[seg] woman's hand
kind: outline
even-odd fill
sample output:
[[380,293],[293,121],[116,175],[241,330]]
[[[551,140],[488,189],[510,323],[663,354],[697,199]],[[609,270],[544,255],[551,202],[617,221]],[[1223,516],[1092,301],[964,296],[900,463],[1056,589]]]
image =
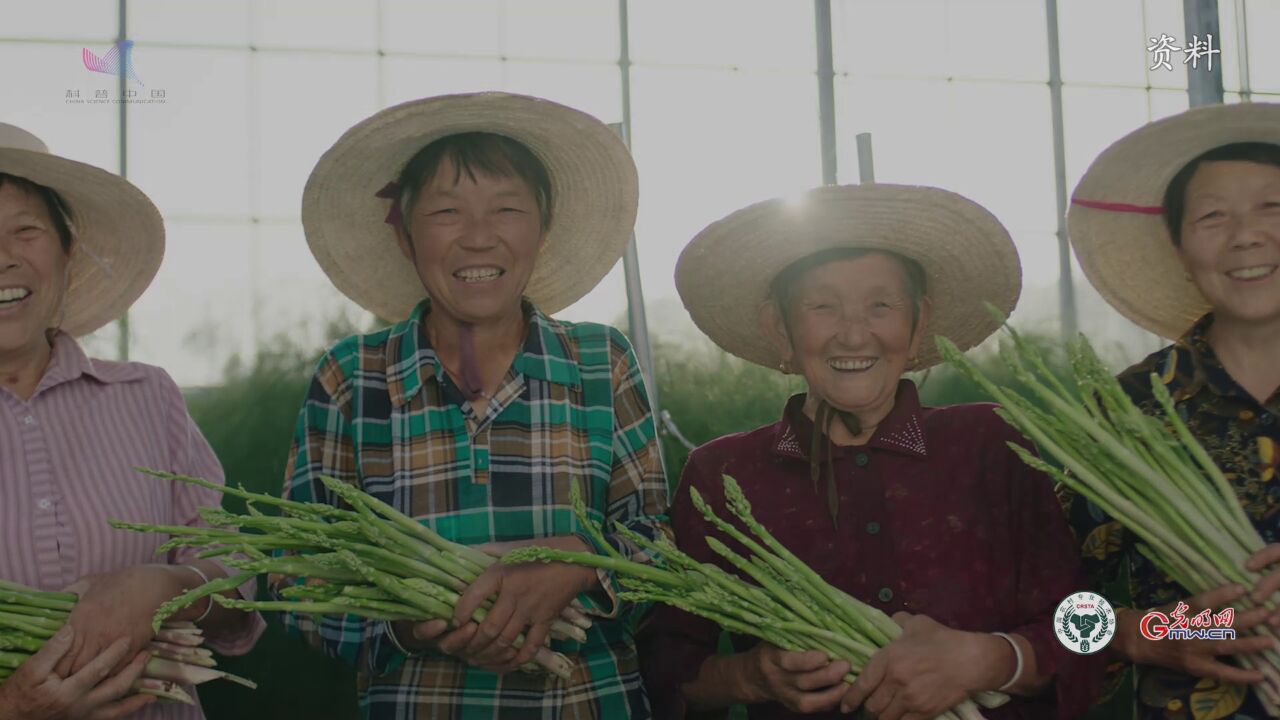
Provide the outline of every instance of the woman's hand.
[[841,660],[832,661],[821,651],[795,652],[787,651],[770,644],[762,642],[744,654],[747,685],[760,693],[755,702],[776,701],[794,713],[807,714],[829,711],[835,708],[848,689],[843,679],[851,670],[848,662]]
[[[1273,543],[1258,551],[1246,561],[1246,569],[1256,572],[1268,571],[1262,576],[1250,594],[1251,599],[1257,604],[1261,604],[1271,599],[1280,589],[1280,563],[1280,544]],[[1266,619],[1273,629],[1280,630],[1280,609],[1278,609]]]
[[899,612],[892,618],[903,627],[903,633],[889,644],[876,652],[840,702],[840,709],[847,713],[863,707],[880,720],[898,720],[902,718],[933,718],[958,704],[974,692],[995,689],[1005,683],[1016,669],[1016,658],[1010,644],[1000,636],[953,630],[926,616]]
[[128,716],[154,701],[154,697],[143,695],[125,696],[142,673],[149,656],[146,652],[138,653],[125,666],[122,672],[112,675],[112,668],[129,659],[128,642],[121,637],[72,675],[64,678],[54,672],[54,666],[67,655],[73,644],[75,632],[68,623],[46,643],[42,648],[23,663],[10,678],[0,684],[0,720],[114,720]]
[[[195,572],[180,566],[154,565],[137,565],[117,571],[86,576],[66,589],[80,596],[67,620],[76,632],[69,652],[60,660],[56,668],[57,674],[64,677],[79,671],[121,637],[127,640],[125,658],[146,647],[153,635],[151,627],[155,613],[162,604],[203,582]],[[193,619],[204,609],[197,604],[174,616],[174,620]]]
[[[1240,668],[1220,661],[1219,656],[1254,653],[1277,647],[1275,640],[1261,636],[1246,636],[1244,632],[1268,620],[1273,614],[1266,607],[1235,615],[1233,624],[1238,636],[1236,640],[1150,640],[1141,635],[1140,622],[1144,612],[1135,610],[1122,610],[1118,613],[1114,646],[1119,654],[1134,663],[1164,667],[1195,676],[1213,678],[1236,684],[1260,683],[1264,678],[1260,671]],[[1190,607],[1186,616],[1191,617],[1205,609],[1218,610],[1244,597],[1246,590],[1242,585],[1226,585],[1183,600]],[[1158,609],[1166,614],[1175,607],[1174,603]]]
[[[509,672],[530,661],[546,640],[551,625],[576,596],[599,586],[595,569],[553,562],[510,565],[495,563],[485,570],[462,594],[455,608],[454,630],[443,620],[432,620],[407,627],[402,623],[394,626],[397,638],[408,647],[419,649],[433,647],[473,665],[497,672]],[[520,546],[535,545],[564,550],[589,552],[590,548],[579,538],[571,536],[536,539],[521,543],[504,543],[496,548],[482,546],[477,549],[509,550]],[[497,596],[484,620],[478,623],[471,619],[484,600],[492,596]],[[521,633],[526,640],[518,651],[513,644]]]

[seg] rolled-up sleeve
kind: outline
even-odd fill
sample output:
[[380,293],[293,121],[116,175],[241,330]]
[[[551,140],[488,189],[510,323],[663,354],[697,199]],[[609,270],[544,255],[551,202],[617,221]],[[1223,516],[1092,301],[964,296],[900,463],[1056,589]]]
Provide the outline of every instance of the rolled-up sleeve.
[[[668,518],[668,490],[657,442],[656,427],[642,373],[630,344],[619,331],[609,328],[611,346],[617,358],[612,368],[613,403],[612,461],[609,484],[604,500],[606,522],[604,538],[614,550],[629,560],[642,563],[661,561],[619,533],[608,531],[615,523],[649,540],[655,540],[660,536],[670,537]],[[601,570],[598,574],[610,607],[600,607],[589,595],[581,598],[589,611],[604,618],[631,621],[637,619],[648,609],[648,605],[618,601],[620,586],[612,571]],[[589,534],[583,533],[579,536],[598,552],[605,552]]]

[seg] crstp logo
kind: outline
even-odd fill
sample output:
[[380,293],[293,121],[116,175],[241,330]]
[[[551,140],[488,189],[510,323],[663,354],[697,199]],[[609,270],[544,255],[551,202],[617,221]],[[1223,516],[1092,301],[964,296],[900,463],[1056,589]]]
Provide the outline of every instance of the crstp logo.
[[1064,598],[1057,608],[1053,620],[1055,633],[1061,643],[1070,650],[1078,654],[1093,654],[1103,649],[1110,643],[1114,636],[1116,616],[1112,607],[1106,599],[1094,593],[1088,592],[1079,592]]

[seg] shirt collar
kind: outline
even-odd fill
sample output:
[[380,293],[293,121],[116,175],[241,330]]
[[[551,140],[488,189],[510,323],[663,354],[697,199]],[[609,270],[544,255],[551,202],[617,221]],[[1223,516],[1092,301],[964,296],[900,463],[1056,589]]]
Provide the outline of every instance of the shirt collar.
[[[928,456],[922,419],[923,408],[920,403],[917,389],[913,381],[902,379],[898,385],[893,408],[877,428],[870,441],[864,446],[832,447],[834,457],[847,452],[873,448],[904,455],[922,458]],[[814,424],[803,412],[806,395],[802,393],[791,397],[785,406],[782,419],[775,434],[774,450],[776,454],[797,459],[808,460]]]
[[1216,394],[1222,396],[1237,395],[1237,385],[1217,357],[1208,340],[1208,331],[1214,319],[1211,312],[1201,318],[1180,338],[1175,342],[1160,371],[1162,380],[1168,386],[1178,374],[1177,370],[1179,366],[1190,368],[1191,372],[1185,378],[1185,383],[1178,387],[1170,387],[1172,397],[1176,402],[1192,397],[1206,387]]
[[49,365],[36,390],[37,394],[63,383],[71,382],[85,376],[89,377],[103,384],[110,384],[137,381],[145,378],[144,370],[138,365],[133,363],[121,363],[89,359],[74,337],[58,330],[52,338],[52,353]]
[[[445,372],[426,336],[423,320],[430,311],[430,298],[419,303],[408,319],[392,327],[386,347],[386,361],[388,389],[393,405],[399,407],[409,402],[429,379],[441,381]],[[514,369],[518,374],[578,389],[581,385],[578,365],[565,323],[550,319],[525,299],[521,305],[529,324],[525,342],[514,361]]]

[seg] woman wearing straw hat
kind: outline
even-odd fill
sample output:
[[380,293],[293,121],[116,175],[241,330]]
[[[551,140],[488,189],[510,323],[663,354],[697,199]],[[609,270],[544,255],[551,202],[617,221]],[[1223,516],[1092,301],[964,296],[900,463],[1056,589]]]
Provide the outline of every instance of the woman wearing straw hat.
[[[644,383],[631,348],[621,332],[599,324],[558,322],[548,316],[586,295],[623,254],[636,215],[638,182],[631,157],[617,135],[592,116],[543,100],[498,92],[429,98],[387,109],[352,127],[319,161],[305,188],[302,217],[312,252],[337,287],[364,308],[401,322],[383,331],[344,339],[322,357],[300,417],[285,488],[290,497],[336,502],[317,478],[323,474],[351,481],[457,542],[503,548],[532,543],[563,548],[592,549],[573,519],[568,489],[582,481],[588,509],[652,538],[665,531],[667,493]],[[649,718],[630,627],[638,608],[617,599],[613,577],[587,569],[554,563],[491,567],[461,594],[452,631],[445,622],[379,624],[350,618],[316,627],[303,616],[286,618],[331,653],[357,661],[362,703],[369,717]],[[580,646],[552,642],[574,661],[570,680],[516,671],[546,639],[548,625],[576,598],[599,617]],[[497,598],[483,623],[471,622],[471,613],[490,595]],[[622,552],[644,558],[626,539],[613,537]],[[517,652],[511,642],[523,632],[528,641]]]
[[[1147,125],[1113,144],[1094,161],[1076,188],[1068,221],[1071,242],[1087,277],[1110,304],[1135,323],[1175,342],[1121,373],[1122,385],[1138,404],[1158,413],[1149,376],[1158,374],[1190,428],[1228,478],[1267,546],[1249,560],[1249,570],[1264,571],[1280,560],[1280,481],[1276,476],[1280,451],[1280,254],[1280,105],[1254,104],[1200,108]],[[1110,680],[1108,696],[1121,687],[1136,687],[1138,717],[1158,717],[1209,701],[1216,717],[1256,717],[1280,707],[1279,683],[1247,693],[1242,686],[1263,681],[1261,672],[1232,666],[1218,656],[1271,648],[1272,640],[1254,637],[1219,641],[1157,642],[1143,639],[1138,629],[1139,610],[1181,601],[1187,593],[1136,551],[1133,537],[1082,498],[1069,498],[1071,522],[1083,545],[1086,570],[1096,585],[1119,607],[1115,653],[1135,664],[1136,684],[1117,671]],[[1187,600],[1192,609],[1229,605],[1244,596],[1244,588],[1224,587]],[[1280,619],[1265,609],[1236,616],[1237,632],[1266,621],[1280,630]],[[1263,600],[1280,588],[1280,573],[1272,572],[1257,585],[1253,600]]]
[[[172,550],[157,564],[158,537],[110,529],[108,518],[163,524],[201,524],[196,507],[219,504],[219,493],[185,486],[171,487],[137,473],[136,465],[222,480],[221,466],[188,414],[179,388],[161,368],[88,359],[75,340],[117,318],[141,295],[159,267],[165,241],[161,216],[146,196],[124,179],[97,168],[50,154],[39,138],[13,125],[0,124],[0,548],[0,579],[50,591],[67,588],[81,596],[65,628],[0,685],[0,719],[115,718],[137,711],[155,698],[136,693],[135,681],[150,656],[151,619],[161,603],[227,571],[219,562],[195,559],[193,551]],[[193,607],[176,617],[199,623],[213,648],[232,655],[248,651],[264,627],[262,619],[210,605]],[[137,718],[203,718],[198,706],[147,707]],[[251,598],[251,584],[240,591]]]
[[1051,620],[1056,604],[1081,585],[1070,536],[1047,479],[1021,463],[1004,443],[1023,441],[983,403],[933,409],[920,405],[915,384],[901,375],[939,362],[932,337],[940,333],[969,349],[997,329],[982,301],[1010,312],[1020,293],[1020,270],[1016,250],[1003,226],[986,210],[961,196],[937,188],[876,185],[816,188],[799,203],[773,199],[738,211],[704,229],[681,254],[675,277],[682,299],[698,326],[725,350],[749,361],[804,376],[808,390],[788,400],[778,423],[707,444],[691,453],[672,506],[672,525],[681,548],[702,561],[722,563],[701,540],[712,530],[691,505],[690,488],[697,488],[714,508],[724,502],[720,474],[732,475],[744,488],[761,523],[830,583],[894,616],[906,632],[874,656],[851,687],[841,681],[851,667],[817,652],[795,653],[735,636],[735,655],[716,655],[716,626],[666,606],[656,611],[645,653],[646,680],[662,717],[692,717],[744,702],[752,720],[812,714],[834,718],[859,706],[884,719],[934,717],[975,691],[1002,690],[1018,697],[988,717],[1038,717],[1078,715],[1091,697],[1089,662],[1072,655],[1054,637]]

